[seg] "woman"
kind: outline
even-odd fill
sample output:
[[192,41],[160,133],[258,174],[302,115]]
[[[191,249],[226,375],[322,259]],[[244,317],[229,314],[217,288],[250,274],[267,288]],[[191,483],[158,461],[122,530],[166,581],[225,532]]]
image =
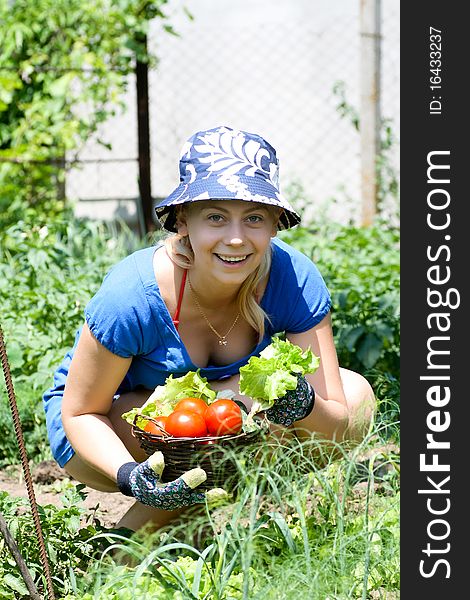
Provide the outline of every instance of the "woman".
[[[320,356],[320,367],[315,373],[299,380],[298,388],[277,401],[267,414],[272,423],[288,426],[301,438],[314,432],[328,439],[361,439],[373,413],[374,394],[363,376],[339,368],[332,335],[329,293],[316,267],[307,257],[276,238],[277,231],[297,225],[301,218],[279,193],[276,151],[260,136],[223,127],[195,133],[183,147],[180,163],[180,186],[155,208],[162,226],[173,234],[161,245],[136,252],[119,263],[106,276],[100,289],[85,308],[85,322],[72,349],[56,372],[53,387],[44,394],[48,431],[54,458],[74,478],[100,491],[121,491],[138,499],[118,525],[135,530],[149,520],[159,527],[173,518],[182,507],[204,501],[204,494],[196,489],[206,476],[199,468],[164,486],[158,480],[164,465],[161,452],[147,459],[121,415],[133,407],[142,405],[157,385],[162,385],[169,374],[177,376],[198,368],[215,389],[238,389],[238,369],[270,343],[273,334],[284,331],[288,340]],[[237,395],[247,405],[250,400]]]

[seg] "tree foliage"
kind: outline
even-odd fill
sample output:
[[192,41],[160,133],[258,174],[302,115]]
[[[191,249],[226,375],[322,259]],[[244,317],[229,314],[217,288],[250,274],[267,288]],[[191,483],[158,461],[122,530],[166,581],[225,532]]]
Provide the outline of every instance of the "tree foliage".
[[174,33],[162,9],[168,0],[0,0],[0,172],[0,227],[29,214],[35,217],[62,210],[58,192],[64,180],[65,157],[71,161],[81,146],[97,129],[99,125],[124,107],[122,99],[137,60],[155,63],[157,57],[148,55],[144,42],[151,19],[160,18],[164,30]]

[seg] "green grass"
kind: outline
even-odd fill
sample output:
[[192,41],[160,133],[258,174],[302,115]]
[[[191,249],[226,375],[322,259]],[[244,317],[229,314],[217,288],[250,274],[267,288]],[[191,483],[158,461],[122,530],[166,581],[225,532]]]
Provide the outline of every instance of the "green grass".
[[[44,533],[48,543],[57,598],[115,600],[152,598],[226,600],[238,598],[253,600],[299,600],[390,599],[399,598],[399,390],[398,233],[378,225],[367,230],[330,224],[320,232],[307,228],[296,228],[282,236],[315,260],[332,293],[335,342],[342,365],[362,372],[371,382],[379,402],[377,421],[364,443],[355,448],[338,447],[338,455],[333,461],[319,442],[295,442],[262,450],[255,461],[237,454],[239,486],[230,503],[217,507],[197,507],[190,518],[156,533],[140,531],[129,540],[106,531],[82,506],[83,492],[80,487],[66,490],[63,507],[42,507]],[[20,223],[0,232],[0,285],[1,319],[29,456],[35,461],[50,457],[41,402],[42,391],[50,385],[53,370],[73,343],[76,328],[82,323],[84,305],[99,286],[106,271],[122,257],[145,244],[125,229],[66,218],[42,227]],[[0,493],[0,511],[4,514],[41,591],[45,589],[31,517],[23,500]],[[3,381],[0,387],[0,468],[18,462],[18,453]],[[27,597],[15,563],[0,539],[0,597],[5,600]]]
[[155,533],[138,532],[131,540],[117,539],[114,547],[77,582],[70,598],[114,600],[132,597],[132,591],[138,589],[140,598],[190,598],[222,600],[237,598],[250,600],[378,598],[398,594],[399,586],[399,473],[397,448],[392,445],[377,445],[377,430],[362,445],[349,450],[339,449],[342,455],[319,468],[317,454],[322,445],[315,441],[280,444],[270,439],[270,448],[265,447],[254,460],[246,461],[237,456],[239,487],[231,502],[223,506],[197,508],[178,525],[169,526]]
[[[228,600],[232,599],[265,600],[399,598],[399,449],[394,443],[382,443],[376,424],[362,443],[355,447],[338,446],[334,458],[330,448],[315,440],[281,442],[270,437],[250,456],[247,449],[232,455],[236,463],[238,485],[227,503],[213,507],[202,505],[191,508],[181,520],[156,532],[141,530],[129,539],[104,528],[80,507],[84,498],[83,486],[67,487],[61,507],[46,506],[41,509],[43,531],[48,546],[57,598],[72,600],[120,600],[140,598]],[[0,497],[0,507],[40,589],[45,590],[31,516],[21,508],[27,502],[2,493]],[[0,546],[0,598],[24,598],[26,593],[18,572],[6,549]]]

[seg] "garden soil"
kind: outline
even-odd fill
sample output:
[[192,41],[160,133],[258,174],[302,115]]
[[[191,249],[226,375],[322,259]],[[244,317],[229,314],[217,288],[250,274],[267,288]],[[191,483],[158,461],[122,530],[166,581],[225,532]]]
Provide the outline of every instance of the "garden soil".
[[[31,472],[36,502],[42,506],[50,504],[58,507],[62,506],[61,497],[66,483],[78,484],[79,482],[70,479],[66,473],[53,460],[40,462],[33,467]],[[87,487],[82,491],[87,494],[82,506],[88,510],[85,519],[92,511],[103,526],[113,528],[122,516],[135,501],[119,493],[103,493]],[[10,496],[28,498],[28,495],[21,466],[16,467],[10,467],[0,472],[0,491],[6,491]]]
[[[394,470],[392,463],[388,458],[392,453],[399,457],[400,449],[395,443],[379,444],[359,456],[356,464],[357,474],[357,480],[353,488],[351,502],[355,505],[358,513],[364,510],[365,497],[367,493],[367,482],[368,472],[371,467],[370,460],[374,461],[374,487],[376,491],[386,495],[387,489],[383,487],[388,473]],[[80,483],[70,479],[64,470],[59,467],[54,460],[46,460],[32,467],[32,476],[36,502],[41,505],[51,504],[58,507],[62,506],[61,497],[64,491],[64,486]],[[113,528],[135,500],[118,493],[104,493],[85,487],[86,498],[83,502],[82,507],[87,509],[83,516],[83,521],[90,521],[90,515],[94,515],[104,527]],[[27,489],[25,484],[21,466],[12,466],[0,471],[0,491],[5,491],[12,496],[28,498]],[[216,523],[220,521],[221,528],[227,517],[223,508],[213,516]],[[313,492],[312,499],[312,511],[315,504]],[[349,508],[354,511],[354,505]],[[363,477],[360,476],[363,469]]]

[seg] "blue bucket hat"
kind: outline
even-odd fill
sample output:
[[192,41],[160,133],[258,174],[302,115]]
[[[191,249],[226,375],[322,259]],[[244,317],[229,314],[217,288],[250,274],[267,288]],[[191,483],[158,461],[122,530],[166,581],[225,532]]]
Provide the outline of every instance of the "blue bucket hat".
[[260,203],[282,208],[278,229],[287,229],[299,223],[301,219],[299,215],[287,201],[280,195],[278,179],[279,165],[275,149],[259,135],[221,126],[196,133],[183,145],[179,166],[180,174],[180,184],[170,195],[155,207],[156,214],[163,228],[173,232],[177,232],[175,207],[186,203],[207,200],[241,200]]

